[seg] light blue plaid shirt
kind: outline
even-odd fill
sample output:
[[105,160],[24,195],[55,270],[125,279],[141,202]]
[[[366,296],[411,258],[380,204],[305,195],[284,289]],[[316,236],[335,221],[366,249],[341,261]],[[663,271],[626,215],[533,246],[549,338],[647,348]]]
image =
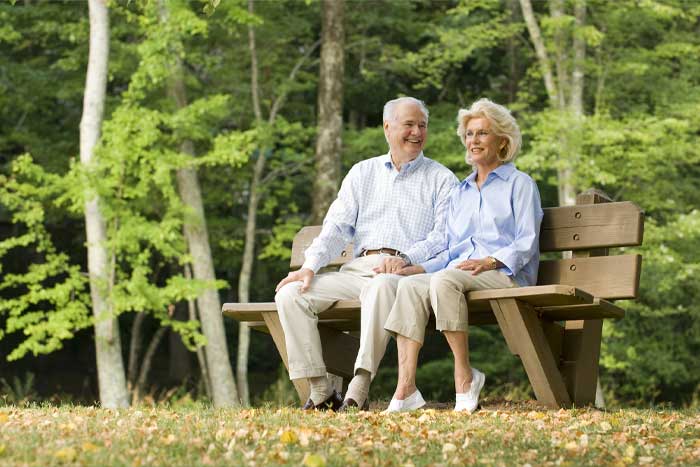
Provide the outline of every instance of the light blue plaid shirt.
[[447,240],[447,250],[422,265],[427,272],[433,272],[445,268],[451,268],[468,259],[479,259],[491,256],[505,265],[499,270],[510,276],[521,286],[536,285],[539,262],[539,235],[543,212],[537,185],[528,175],[516,169],[513,163],[507,163],[493,170],[479,191],[476,182],[476,171],[471,173],[452,194],[448,201],[446,234]]
[[354,241],[354,257],[358,256],[364,250],[387,248],[398,250],[408,256],[412,264],[420,264],[439,253],[447,245],[444,230],[446,209],[450,191],[459,184],[456,176],[444,166],[421,155],[409,163],[403,164],[400,172],[395,169],[388,154],[365,160],[355,164],[344,179],[336,200],[332,203],[324,220],[321,232],[305,252],[305,261],[302,267],[316,272],[340,254],[348,242]]

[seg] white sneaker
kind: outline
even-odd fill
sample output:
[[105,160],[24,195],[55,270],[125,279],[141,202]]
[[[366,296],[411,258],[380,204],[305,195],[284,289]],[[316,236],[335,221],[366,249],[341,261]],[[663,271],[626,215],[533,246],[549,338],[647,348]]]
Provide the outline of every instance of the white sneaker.
[[456,393],[456,403],[454,411],[465,411],[472,413],[475,411],[478,405],[479,394],[483,387],[485,382],[485,375],[477,369],[472,368],[472,381],[468,392],[464,393]]
[[424,406],[426,403],[421,394],[419,390],[417,390],[405,399],[401,400],[392,398],[392,399],[388,407],[383,413],[399,412],[404,411],[411,411],[416,410]]

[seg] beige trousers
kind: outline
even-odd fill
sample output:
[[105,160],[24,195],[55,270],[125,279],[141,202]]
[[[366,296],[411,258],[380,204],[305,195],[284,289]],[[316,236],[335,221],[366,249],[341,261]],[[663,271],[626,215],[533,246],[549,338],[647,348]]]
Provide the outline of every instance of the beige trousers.
[[436,318],[436,329],[440,331],[468,331],[468,311],[465,293],[472,290],[507,288],[518,286],[511,277],[498,271],[486,271],[473,276],[471,272],[458,269],[445,269],[433,274],[421,274],[407,277],[399,283],[396,299],[385,325],[385,329],[394,335],[398,334],[420,343],[424,342],[425,331],[432,308]]
[[308,290],[304,294],[299,291],[301,282],[294,282],[287,284],[279,290],[275,297],[278,312],[285,336],[290,379],[326,376],[326,371],[318,327],[318,314],[328,309],[338,300],[361,299],[361,330],[360,345],[355,364],[355,373],[360,368],[369,371],[373,379],[391,336],[384,328],[384,324],[395,300],[397,287],[403,277],[395,274],[376,274],[371,270],[380,264],[387,255],[371,255],[357,258],[343,265],[338,272],[321,273],[315,276]]

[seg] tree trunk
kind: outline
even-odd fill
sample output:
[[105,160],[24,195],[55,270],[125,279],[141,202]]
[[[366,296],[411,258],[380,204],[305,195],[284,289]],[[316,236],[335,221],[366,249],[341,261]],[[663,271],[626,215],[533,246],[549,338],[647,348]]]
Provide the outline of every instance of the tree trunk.
[[586,51],[586,44],[582,32],[586,19],[586,4],[585,0],[576,0],[574,6],[575,27],[573,41],[573,60],[571,86],[570,108],[575,117],[579,117],[584,115],[583,99],[585,71],[584,70]]
[[344,0],[323,0],[321,5],[322,17],[322,37],[318,100],[318,133],[315,158],[316,166],[316,176],[314,180],[312,212],[312,224],[321,224],[329,207],[336,195],[340,181],[340,160],[342,145],[343,104],[344,52]]
[[131,327],[131,335],[129,356],[127,377],[128,389],[133,392],[136,388],[136,383],[138,375],[138,359],[142,344],[141,334],[146,315],[144,312],[137,312]]
[[549,58],[542,37],[540,29],[534,14],[530,0],[519,0],[522,12],[532,43],[534,47],[550,103],[552,108],[557,108],[557,92]]
[[[255,255],[255,234],[257,222],[257,209],[260,199],[260,193],[266,161],[266,148],[260,146],[254,167],[249,191],[250,195],[246,222],[244,251],[238,287],[238,298],[240,303],[249,303],[249,293],[250,281]],[[249,404],[249,394],[247,373],[250,336],[250,328],[242,323],[239,327],[239,341],[237,359],[237,374],[239,390],[243,404]],[[260,89],[258,79],[259,74],[258,67],[255,28],[249,24],[248,28],[249,50],[251,61],[251,95],[256,122],[258,126],[264,121],[260,104]],[[282,92],[274,100],[271,107],[267,122],[269,126],[273,125],[286,97],[286,93]],[[288,80],[292,81],[304,62],[313,52],[318,45],[318,41],[308,48],[304,54],[297,62],[290,73]],[[248,0],[248,12],[254,16],[254,0]]]
[[[122,355],[118,321],[112,315],[108,299],[109,270],[105,222],[100,209],[100,201],[98,196],[86,190],[85,215],[88,256],[88,266],[93,313],[95,320],[95,340],[100,400],[103,407],[108,408],[129,407],[129,401]],[[104,0],[89,0],[90,34],[89,59],[86,79],[82,118],[80,124],[80,162],[88,168],[94,164],[93,152],[100,136],[107,82],[109,46],[109,22],[107,6]]]
[[[211,379],[207,368],[206,359],[203,346],[198,346],[196,351],[197,357],[201,372],[202,381],[203,381],[207,397],[213,400],[213,396],[211,386]],[[198,319],[196,307],[194,300],[187,300],[189,319],[193,321],[199,320]],[[184,270],[185,276],[188,280],[192,278],[192,274],[189,265],[185,265]]]
[[567,68],[566,45],[567,42],[560,21],[564,14],[564,4],[563,0],[550,0],[549,4],[551,17],[554,19],[557,25],[554,34],[554,40],[556,63],[555,62],[556,76],[556,90],[557,108],[563,111],[566,107],[566,95],[569,88]]
[[148,375],[149,374],[155,352],[159,344],[168,328],[164,327],[160,327],[152,337],[146,352],[142,363],[132,401],[135,405],[143,396]]
[[[207,339],[206,352],[207,368],[210,376],[214,407],[238,406],[237,390],[229,358],[219,296],[215,287],[205,290],[197,299],[203,333]],[[182,168],[177,171],[177,181],[179,194],[187,210],[184,223],[184,229],[189,251],[192,257],[192,271],[195,279],[207,281],[215,281],[215,275],[202,198],[196,170],[191,168]],[[187,105],[186,93],[180,61],[173,68],[168,87],[168,93],[174,100],[179,109]],[[194,149],[191,141],[184,141],[181,146],[182,152],[194,156]],[[161,5],[161,21],[168,21],[168,14],[164,1]]]

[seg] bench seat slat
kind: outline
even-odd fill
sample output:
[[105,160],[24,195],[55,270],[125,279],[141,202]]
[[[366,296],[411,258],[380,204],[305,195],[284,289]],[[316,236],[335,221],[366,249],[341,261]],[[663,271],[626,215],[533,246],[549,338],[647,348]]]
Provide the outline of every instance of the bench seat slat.
[[[554,316],[565,316],[557,319],[580,319],[579,316],[603,308],[607,311],[600,311],[607,317],[622,317],[614,310],[620,310],[606,300],[599,300],[584,291],[571,286],[554,284],[528,287],[517,287],[510,289],[498,289],[480,290],[468,293],[468,299],[471,324],[492,324],[496,322],[492,312],[490,302],[497,299],[513,298],[529,304],[538,309],[546,309]],[[360,300],[340,300],[332,307],[318,315],[320,321],[334,328],[349,331],[357,330],[358,325],[351,325],[351,321],[360,321]],[[223,307],[223,314],[242,322],[248,322],[256,328],[262,324],[262,312],[276,312],[275,302],[263,303],[225,303]],[[567,316],[565,310],[577,308],[578,312]]]
[[608,318],[619,319],[623,318],[625,313],[623,309],[603,299],[596,298],[593,303],[580,305],[558,307],[554,306],[543,307],[536,309],[545,317],[551,320],[556,321],[594,319],[599,319]]

